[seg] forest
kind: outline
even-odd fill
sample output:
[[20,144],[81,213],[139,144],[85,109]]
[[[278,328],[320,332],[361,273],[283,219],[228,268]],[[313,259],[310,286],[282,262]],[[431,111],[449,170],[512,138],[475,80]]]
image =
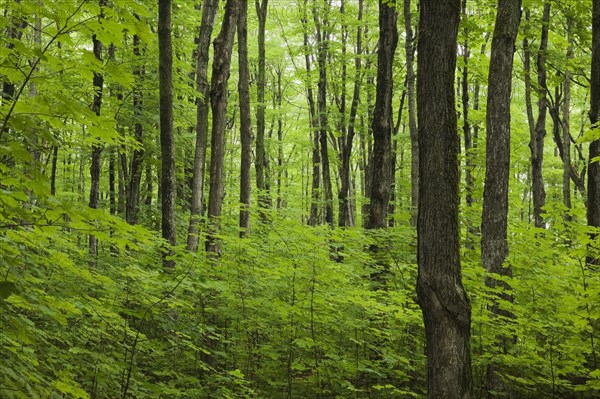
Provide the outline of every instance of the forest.
[[600,398],[600,373],[597,350],[600,321],[600,0],[0,0],[0,399],[85,399],[182,398],[241,399],[526,398]]

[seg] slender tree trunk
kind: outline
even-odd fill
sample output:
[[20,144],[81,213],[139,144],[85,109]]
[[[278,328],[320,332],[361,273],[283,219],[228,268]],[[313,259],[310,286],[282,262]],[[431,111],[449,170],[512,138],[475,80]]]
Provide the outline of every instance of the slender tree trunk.
[[414,36],[412,27],[411,0],[404,0],[403,13],[404,11],[405,35],[406,77],[408,104],[408,113],[409,131],[411,147],[411,223],[416,226],[417,216],[417,210],[419,186],[419,169],[418,171],[419,159],[418,134],[416,117],[415,96],[414,52]]
[[53,151],[52,155],[51,174],[50,185],[51,195],[54,196],[56,195],[56,177],[57,173],[58,151],[58,146],[54,145],[52,149]]
[[[520,20],[520,0],[499,0],[494,32],[492,42],[488,84],[486,123],[486,167],[483,203],[481,248],[483,265],[487,273],[493,273],[485,278],[486,286],[493,290],[498,286],[504,291],[493,299],[491,309],[493,314],[509,318],[514,317],[510,311],[500,308],[499,299],[512,301],[511,288],[506,280],[497,280],[493,275],[512,278],[512,267],[505,263],[508,253],[507,231],[508,221],[508,195],[510,171],[510,126],[511,116],[510,112],[514,51]],[[501,378],[498,373],[498,366],[493,362],[488,366],[487,377],[488,397],[504,396],[512,396],[509,386]],[[511,337],[498,336],[496,344],[506,349]]]
[[549,0],[545,0],[542,22],[542,27],[540,43],[536,62],[538,75],[538,117],[535,125],[534,134],[530,142],[532,170],[533,197],[534,207],[534,216],[535,226],[541,228],[545,226],[542,214],[546,196],[543,178],[543,164],[544,138],[546,134],[546,118],[548,103],[546,92],[547,88],[546,79],[546,54],[548,43],[548,37],[550,13],[550,8],[551,4]]
[[327,61],[329,50],[329,24],[328,20],[329,8],[329,2],[323,1],[324,8],[321,16],[315,2],[313,9],[313,13],[316,29],[316,36],[318,52],[317,57],[319,75],[317,95],[318,130],[321,165],[323,190],[325,199],[325,222],[333,227],[334,222],[333,207],[333,195],[330,170],[327,139],[329,129],[328,125],[327,108]]
[[109,155],[109,207],[111,215],[117,215],[116,192],[116,178],[115,174],[116,170],[115,150],[111,148]]
[[418,300],[424,316],[427,362],[428,398],[467,399],[471,397],[471,383],[470,335],[471,313],[470,304],[461,280],[459,227],[458,219],[459,197],[459,163],[460,141],[457,132],[457,117],[454,92],[457,38],[461,7],[460,0],[439,1],[429,0],[421,2],[420,12],[417,73],[417,102],[419,141],[419,209],[417,226],[418,238],[418,261],[419,269],[417,285]]
[[152,166],[149,160],[147,160],[146,163],[146,178],[145,176],[146,184],[146,191],[145,204],[148,208],[152,205],[153,191],[153,183]]
[[[282,104],[283,99],[282,76],[282,70],[281,65],[278,65],[276,70],[275,97],[276,106],[278,111],[277,116],[277,139],[278,143],[277,162],[278,167],[277,172],[277,209],[280,210],[285,207],[285,203],[283,191],[284,180],[284,160],[283,137],[283,122],[282,111],[283,113]],[[285,177],[287,177],[287,172],[286,170]]]
[[238,50],[239,74],[238,85],[240,112],[241,163],[240,170],[240,214],[239,219],[240,237],[243,237],[250,232],[250,215],[251,185],[251,161],[252,139],[252,126],[250,104],[248,55],[247,44],[247,0],[240,0],[240,9],[237,23],[238,35]]
[[229,79],[231,62],[231,55],[238,14],[238,0],[227,0],[221,31],[213,43],[214,49],[214,56],[210,97],[213,119],[212,126],[211,149],[210,180],[209,202],[208,206],[209,232],[206,243],[206,251],[216,255],[220,255],[221,249],[216,235],[220,229],[220,223],[224,194],[224,180],[225,176],[224,163],[226,135],[227,104],[228,100],[227,85]]
[[[89,201],[89,207],[95,209],[99,208],[100,202],[100,174],[101,168],[100,159],[103,146],[99,143],[94,143],[92,146],[91,163],[90,170],[91,181]],[[94,96],[91,108],[96,115],[100,116],[102,101],[104,78],[103,73],[99,72],[94,72],[93,80]],[[95,265],[95,259],[98,254],[98,240],[93,234],[89,236],[89,253],[93,259],[92,264]],[[93,43],[93,52],[96,59],[101,63],[102,61],[102,52],[103,46],[94,33],[92,37]],[[99,19],[100,23],[104,17],[102,9],[105,4],[105,0],[99,0],[99,5],[101,9]]]
[[392,170],[391,155],[391,142],[393,122],[392,117],[393,76],[392,75],[394,55],[398,39],[397,24],[397,13],[393,2],[379,0],[379,19],[380,33],[378,47],[378,56],[376,98],[372,126],[374,142],[369,217],[366,227],[370,229],[387,228],[387,214],[390,195]]
[[[339,211],[338,222],[341,227],[350,227],[354,225],[354,215],[349,197],[350,195],[352,182],[351,177],[351,157],[354,137],[356,130],[356,120],[360,98],[360,90],[362,83],[362,63],[361,56],[363,52],[362,45],[362,27],[359,23],[356,33],[356,55],[354,60],[355,66],[355,75],[353,93],[351,102],[347,133],[346,137],[342,137],[340,144],[341,170],[340,177],[341,182],[338,196],[339,204]],[[364,0],[359,0],[358,7],[358,15],[357,20],[361,22],[363,18]]]
[[[162,236],[170,246],[176,246],[175,199],[176,195],[175,156],[173,122],[173,96],[171,18],[171,0],[159,0],[159,22],[158,26],[159,50],[160,124],[161,166],[161,186]],[[169,258],[173,251],[169,250],[163,253],[163,267],[170,268],[175,267],[175,262]]]
[[208,67],[210,42],[218,9],[218,0],[205,0],[202,4],[202,21],[199,29],[196,65],[196,87],[199,94],[196,98],[196,130],[195,153],[192,182],[192,193],[190,218],[187,241],[187,249],[193,252],[197,251],[199,240],[199,229],[200,219],[203,212],[204,188],[204,181],[206,158],[206,151],[208,139],[209,92],[208,73]]
[[[265,99],[265,95],[266,77],[265,79],[266,67],[265,36],[267,10],[268,12],[268,0],[255,0],[255,6],[258,18],[258,62],[257,85],[257,108],[256,117],[257,121],[255,165],[256,173],[256,184],[258,193],[259,205],[259,213],[261,209],[271,208],[269,173],[269,160],[265,145],[265,110],[266,106]],[[261,219],[266,220],[266,213],[260,212]]]
[[138,35],[133,35],[133,50],[136,57],[136,64],[134,68],[134,75],[137,81],[133,93],[133,108],[135,123],[134,127],[135,139],[140,147],[134,150],[132,156],[127,190],[126,213],[126,221],[131,225],[137,224],[137,219],[142,170],[142,163],[144,154],[143,147],[143,127],[141,122],[143,102],[143,92],[141,87],[143,83],[144,67],[141,59],[142,53],[140,48],[141,44]]

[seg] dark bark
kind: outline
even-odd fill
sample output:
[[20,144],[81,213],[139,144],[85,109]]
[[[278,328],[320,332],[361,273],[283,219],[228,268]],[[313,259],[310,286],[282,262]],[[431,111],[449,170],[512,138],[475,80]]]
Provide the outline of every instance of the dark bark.
[[224,161],[226,139],[227,105],[228,100],[227,85],[230,73],[232,50],[238,12],[238,0],[227,0],[221,31],[213,43],[214,49],[214,55],[212,69],[212,78],[210,96],[212,115],[211,159],[210,170],[210,185],[208,211],[209,225],[209,233],[206,243],[206,251],[216,255],[220,255],[220,244],[215,236],[220,229],[220,221],[224,196],[224,180],[225,176]]
[[397,23],[397,12],[393,2],[379,0],[379,21],[380,33],[378,45],[378,55],[376,96],[372,128],[374,141],[373,148],[373,160],[372,167],[369,217],[366,227],[370,229],[387,228],[387,216],[391,185],[392,168],[391,157],[391,142],[393,123],[392,119],[393,59],[398,40]]
[[[101,170],[100,159],[103,148],[100,143],[96,142],[92,145],[91,163],[90,170],[91,183],[89,201],[89,207],[95,209],[99,208],[100,202],[100,172]],[[94,72],[93,79],[94,96],[91,109],[99,117],[101,110],[104,79],[103,73],[99,72]],[[93,43],[93,52],[96,59],[102,63],[102,52],[103,46],[94,33],[92,37]],[[89,253],[94,259],[98,254],[98,239],[92,234],[89,238]],[[105,5],[105,0],[99,0],[99,4],[101,8]],[[98,18],[100,22],[104,18],[102,10]]]
[[[592,57],[590,91],[590,105],[589,118],[593,128],[598,130],[598,121],[600,114],[600,0],[593,0],[592,17]],[[587,220],[588,226],[594,229],[591,233],[591,242],[595,242],[598,236],[596,230],[600,225],[600,164],[597,160],[600,155],[600,140],[594,140],[590,145],[589,149],[588,172],[588,195]],[[588,264],[596,266],[600,265],[600,259],[597,248],[590,245],[587,260]]]
[[144,155],[143,144],[143,127],[141,121],[142,116],[143,98],[142,84],[144,72],[143,62],[141,60],[142,53],[140,47],[141,46],[139,36],[133,35],[133,50],[137,62],[134,68],[134,75],[137,81],[133,91],[133,108],[135,124],[134,125],[134,137],[140,147],[134,150],[132,156],[127,190],[126,213],[126,221],[131,225],[137,224],[137,219],[142,170],[142,163]]
[[412,26],[411,5],[411,0],[404,0],[403,13],[404,11],[405,37],[406,79],[408,106],[408,113],[409,131],[411,146],[411,221],[413,225],[416,225],[418,209],[417,211],[418,197],[419,173],[418,169],[419,161],[418,134],[416,117],[415,94],[414,54],[414,38]]
[[199,240],[198,236],[200,219],[203,212],[205,167],[206,161],[206,151],[208,139],[209,92],[208,73],[209,50],[211,38],[218,9],[218,0],[204,0],[202,6],[202,21],[199,29],[196,65],[196,86],[198,94],[196,98],[196,131],[195,152],[192,183],[192,193],[190,218],[187,241],[187,249],[193,252],[197,251]]
[[[512,73],[516,38],[520,22],[521,10],[521,0],[499,0],[492,42],[488,84],[486,123],[486,166],[481,233],[481,248],[483,265],[488,274],[485,279],[486,286],[493,290],[498,286],[504,291],[492,300],[491,310],[494,315],[501,315],[509,318],[513,317],[512,313],[504,309],[500,309],[499,299],[512,300],[509,283],[504,279],[499,281],[495,276],[512,277],[512,269],[510,264],[505,264],[508,253],[507,228],[508,224],[508,197],[510,170],[510,137]],[[488,397],[511,396],[510,388],[501,378],[498,373],[498,366],[492,361],[487,370],[487,383]],[[505,348],[511,338],[498,336],[496,344]]]
[[[158,27],[159,49],[160,127],[161,161],[161,177],[160,181],[161,189],[162,236],[170,246],[176,246],[175,200],[176,196],[176,178],[173,121],[173,93],[172,60],[171,15],[171,0],[159,0],[159,20]],[[170,249],[163,253],[163,267],[170,268],[175,267],[175,262],[168,257],[173,254]]]
[[278,65],[275,72],[276,78],[274,93],[274,102],[278,111],[277,116],[277,139],[278,143],[277,160],[277,209],[280,210],[285,207],[285,202],[283,193],[284,175],[287,177],[287,169],[284,174],[284,161],[283,138],[283,132],[282,103],[283,99],[282,76],[282,70],[281,65]]
[[[362,62],[361,58],[362,52],[362,27],[359,23],[356,33],[356,55],[354,60],[355,68],[355,73],[353,93],[350,108],[347,133],[340,138],[339,149],[341,161],[340,176],[340,189],[338,194],[339,208],[338,222],[341,227],[351,227],[355,224],[351,203],[349,198],[352,184],[351,177],[351,157],[354,137],[356,130],[356,119],[360,97],[360,90],[362,83]],[[364,2],[363,0],[359,0],[358,7],[358,15],[357,20],[362,22]]]
[[148,207],[152,206],[153,188],[153,183],[152,166],[149,160],[147,158],[146,163],[146,174],[145,178],[146,182],[146,195],[144,204]]
[[239,94],[240,116],[241,157],[240,176],[240,214],[239,219],[240,237],[247,235],[250,231],[250,215],[251,185],[251,161],[252,139],[252,126],[250,104],[249,81],[248,51],[247,46],[247,0],[240,0],[239,6],[240,8],[237,24],[238,34],[238,51],[239,69],[238,90]]
[[316,28],[317,54],[317,59],[319,75],[317,91],[317,114],[319,143],[321,163],[322,181],[323,191],[325,202],[325,222],[333,227],[334,220],[333,209],[333,195],[328,150],[328,133],[329,129],[328,125],[327,106],[327,61],[329,50],[329,24],[328,20],[329,8],[329,2],[323,1],[324,10],[318,10],[316,1],[313,7],[313,14]]
[[260,208],[266,209],[271,207],[269,173],[269,161],[267,152],[265,146],[265,92],[266,78],[265,31],[268,6],[268,0],[255,0],[255,6],[258,18],[258,59],[257,84],[257,106],[256,117],[257,121],[256,136],[256,152],[255,157],[256,183],[258,194],[259,208],[261,219],[266,220],[266,214],[260,211]]
[[[13,19],[6,29],[6,37],[12,40],[21,40],[24,31],[27,26],[27,22],[23,17],[18,15],[14,15]],[[14,100],[16,88],[13,82],[6,80],[2,84],[2,99],[10,101]],[[15,44],[11,41],[9,41],[6,46],[9,50],[14,48]],[[16,4],[20,4],[22,0],[15,0],[14,3]]]
[[421,1],[419,32],[417,74],[417,105],[420,159],[419,164],[419,209],[417,226],[418,238],[418,267],[417,294],[424,318],[427,362],[428,398],[466,399],[471,397],[470,323],[471,319],[470,304],[461,280],[459,226],[458,219],[459,197],[459,163],[460,141],[457,132],[457,118],[454,87],[455,77],[457,38],[461,7],[460,0],[438,1]]
[[542,27],[540,43],[536,63],[538,75],[537,83],[538,85],[538,115],[535,126],[534,134],[530,142],[532,171],[532,186],[534,209],[534,218],[535,226],[541,228],[545,226],[542,214],[546,196],[543,178],[543,164],[544,138],[546,134],[546,117],[548,106],[548,101],[546,93],[547,89],[546,53],[548,44],[548,35],[551,3],[545,0],[542,21]]

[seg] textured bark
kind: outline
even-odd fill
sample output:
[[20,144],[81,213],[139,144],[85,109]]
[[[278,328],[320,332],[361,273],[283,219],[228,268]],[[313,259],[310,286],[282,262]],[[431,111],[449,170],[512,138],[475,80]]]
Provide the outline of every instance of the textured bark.
[[[266,68],[265,43],[265,29],[268,6],[268,0],[255,0],[255,6],[258,18],[258,59],[257,84],[257,108],[256,117],[257,121],[256,136],[256,153],[255,157],[256,183],[258,194],[259,208],[271,208],[269,173],[269,161],[267,152],[265,146],[265,110],[266,106],[265,101],[265,90],[266,80],[265,76]],[[266,214],[261,212],[261,219],[266,220]]]
[[316,37],[318,52],[317,59],[319,75],[317,93],[318,130],[321,165],[323,191],[325,202],[325,222],[332,227],[334,222],[333,207],[333,195],[328,150],[328,134],[327,85],[327,61],[329,50],[329,23],[328,19],[329,9],[329,2],[323,1],[324,10],[318,10],[315,2],[313,8],[313,14],[316,30]]
[[461,6],[460,0],[439,1],[435,0],[421,1],[419,32],[417,75],[417,101],[419,144],[419,209],[417,226],[418,238],[418,260],[419,270],[417,284],[418,301],[423,312],[426,344],[428,388],[428,398],[466,399],[471,397],[470,323],[470,305],[461,280],[459,226],[458,219],[459,197],[459,160],[460,143],[457,131],[457,118],[454,87],[455,77],[457,37]]
[[212,114],[211,160],[210,167],[210,185],[208,211],[209,225],[209,233],[206,243],[206,251],[216,255],[221,255],[220,244],[216,236],[220,228],[220,221],[224,196],[224,180],[225,176],[224,161],[226,138],[225,132],[226,128],[227,106],[228,98],[227,87],[230,71],[233,41],[235,33],[238,14],[238,0],[227,0],[221,31],[213,43],[214,51],[210,97]]
[[[176,197],[176,178],[173,121],[173,96],[171,18],[171,0],[160,0],[158,9],[159,15],[158,31],[159,45],[159,59],[160,117],[161,170],[161,187],[162,237],[172,246],[176,245],[175,201]],[[172,252],[168,250],[163,253],[163,267],[170,268],[175,267],[175,261],[168,259]]]
[[412,26],[411,5],[411,0],[404,0],[404,4],[403,8],[405,29],[406,82],[408,103],[408,113],[409,131],[411,146],[411,221],[413,225],[416,225],[418,209],[417,211],[419,184],[419,170],[418,172],[419,158],[418,135],[416,116],[415,95],[414,53],[414,38]]
[[550,2],[546,0],[544,6],[540,44],[536,63],[538,75],[538,115],[535,126],[534,134],[530,142],[532,171],[532,186],[534,209],[534,222],[536,227],[542,228],[545,226],[542,214],[546,196],[543,177],[543,164],[544,138],[546,134],[546,117],[548,106],[548,100],[546,94],[547,89],[546,54],[548,43],[548,37],[550,13]]
[[[590,105],[589,118],[593,128],[597,129],[598,121],[600,114],[600,0],[593,0],[592,23],[592,60],[590,90]],[[588,173],[588,199],[587,218],[588,226],[595,228],[600,227],[600,162],[595,161],[600,155],[600,140],[594,140],[590,145],[589,150]],[[589,248],[587,263],[593,265],[600,265],[600,259],[595,248]],[[596,240],[598,235],[594,230],[591,234],[592,242]]]
[[[362,82],[362,62],[361,58],[362,50],[362,27],[359,23],[356,33],[356,50],[354,62],[355,66],[355,75],[353,92],[350,109],[347,131],[339,140],[339,151],[341,164],[340,171],[340,187],[338,195],[339,207],[338,224],[342,227],[349,227],[354,226],[354,216],[349,198],[351,185],[351,157],[354,137],[356,130],[356,119],[360,97],[360,89]],[[363,16],[364,0],[359,0],[358,7],[358,15],[357,20],[362,21]],[[345,119],[345,111],[341,116]],[[345,108],[345,104],[342,108]]]
[[193,252],[197,251],[199,240],[198,236],[200,220],[203,210],[205,165],[206,161],[206,151],[208,139],[209,90],[208,75],[208,67],[210,42],[218,9],[218,0],[204,0],[202,6],[202,21],[199,29],[196,65],[196,86],[198,94],[196,98],[196,131],[195,152],[192,183],[192,193],[190,218],[187,241],[187,249]]
[[142,169],[142,163],[144,154],[143,147],[143,127],[141,121],[142,116],[143,98],[142,84],[144,72],[144,67],[141,58],[142,53],[140,47],[141,46],[139,36],[133,35],[133,52],[137,59],[137,63],[134,69],[134,75],[137,81],[133,91],[133,109],[135,122],[134,129],[134,137],[140,147],[134,150],[132,156],[127,190],[126,213],[126,221],[131,225],[137,224],[137,219]]
[[[100,159],[103,148],[99,143],[93,143],[92,148],[90,172],[91,181],[89,201],[89,207],[95,209],[99,208],[100,202],[100,176],[101,168]],[[104,77],[101,72],[94,72],[93,80],[94,94],[93,101],[91,107],[92,112],[99,116],[101,111]],[[102,52],[103,46],[94,33],[92,37],[93,43],[93,52],[96,59],[102,63]],[[98,240],[93,234],[89,236],[89,253],[94,259],[98,254]],[[105,5],[105,0],[99,0],[99,4],[101,8]],[[100,21],[104,18],[102,10],[98,18]]]
[[397,13],[393,2],[379,0],[379,21],[380,33],[378,45],[378,55],[376,97],[372,127],[374,141],[373,148],[373,160],[372,167],[369,218],[366,227],[370,229],[387,228],[387,214],[390,195],[392,170],[391,155],[392,118],[393,60],[398,39],[397,24]]
[[[508,219],[508,196],[510,169],[510,126],[511,116],[510,111],[513,63],[516,38],[520,22],[520,0],[499,0],[492,42],[488,84],[486,123],[486,166],[481,233],[481,243],[482,261],[486,272],[506,277],[512,277],[512,267],[505,263],[508,253],[507,231]],[[485,280],[486,286],[492,290],[499,285],[504,291],[493,299],[491,310],[494,315],[501,315],[509,318],[514,316],[509,312],[499,308],[499,299],[512,300],[509,283],[505,280],[498,280],[492,275],[487,275]],[[499,376],[497,366],[493,362],[488,366],[487,377],[488,398],[500,395],[504,397],[511,396],[510,388]],[[499,337],[496,345],[505,347],[511,337]]]
[[238,85],[240,112],[241,163],[240,170],[240,213],[239,217],[240,237],[247,235],[250,231],[250,217],[251,183],[251,161],[252,139],[252,126],[250,104],[249,81],[248,51],[247,46],[247,0],[240,0],[239,4],[240,10],[237,24],[238,34],[238,51],[239,73]]

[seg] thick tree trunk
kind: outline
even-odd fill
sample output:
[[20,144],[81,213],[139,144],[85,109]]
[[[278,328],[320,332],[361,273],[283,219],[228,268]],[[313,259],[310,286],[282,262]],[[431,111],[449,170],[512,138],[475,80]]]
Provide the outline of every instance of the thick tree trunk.
[[421,2],[419,32],[417,74],[417,101],[419,144],[419,209],[417,226],[418,238],[418,259],[419,269],[417,285],[418,300],[424,316],[427,362],[428,398],[467,399],[471,397],[470,323],[471,319],[470,304],[461,280],[459,226],[458,219],[459,197],[459,163],[460,141],[457,132],[457,117],[454,92],[457,38],[461,7],[460,0],[439,1],[429,0]]
[[250,231],[250,212],[251,188],[251,161],[252,139],[252,126],[250,104],[248,55],[247,44],[247,0],[240,0],[239,8],[240,7],[237,25],[238,33],[238,51],[239,73],[238,85],[240,112],[241,163],[240,170],[240,214],[239,219],[240,237],[247,235]]
[[[158,26],[159,48],[160,127],[161,161],[161,184],[162,237],[172,246],[176,245],[175,199],[176,195],[176,180],[173,120],[173,96],[171,18],[171,0],[159,0],[159,22]],[[170,268],[175,267],[175,262],[169,258],[171,249],[163,253],[163,267]]]
[[197,251],[199,240],[199,229],[200,219],[203,212],[204,188],[204,181],[206,157],[206,150],[208,139],[209,90],[208,75],[208,67],[210,42],[218,9],[218,0],[204,0],[202,6],[202,21],[199,29],[196,65],[196,87],[199,94],[196,98],[196,130],[195,153],[192,182],[192,193],[190,218],[187,241],[187,249],[193,252]]
[[228,96],[227,88],[230,72],[232,49],[238,14],[238,0],[227,0],[221,31],[214,41],[214,57],[212,69],[212,78],[210,95],[212,115],[213,115],[211,145],[210,185],[208,211],[209,225],[209,233],[206,243],[206,251],[216,255],[220,255],[220,244],[216,236],[219,230],[224,196],[224,160],[226,140],[226,125]]
[[534,134],[530,141],[532,172],[532,176],[534,212],[534,221],[536,227],[543,228],[545,225],[542,214],[546,195],[543,178],[543,166],[544,138],[546,134],[546,117],[548,105],[548,100],[546,94],[547,87],[546,80],[546,54],[548,43],[548,35],[551,3],[547,0],[545,0],[542,21],[542,27],[540,43],[536,63],[538,75],[538,117],[535,125]]
[[374,142],[373,149],[373,162],[372,167],[369,218],[366,227],[370,229],[385,228],[387,224],[388,206],[390,195],[392,170],[391,153],[391,140],[393,123],[392,119],[393,59],[398,40],[397,23],[397,13],[393,2],[379,0],[379,19],[380,33],[378,45],[378,56],[376,98],[372,126]]
[[418,134],[416,117],[415,94],[414,54],[414,38],[412,26],[411,5],[411,0],[404,0],[403,13],[404,11],[405,37],[406,78],[408,105],[408,113],[409,131],[411,146],[411,219],[412,225],[416,225],[418,211],[417,211],[419,184],[419,169],[418,171],[419,159]]
[[[89,201],[89,207],[95,209],[99,208],[100,202],[100,176],[101,168],[100,159],[103,146],[99,143],[93,143],[92,148],[90,172],[91,181]],[[91,110],[99,117],[101,110],[104,79],[103,73],[99,72],[94,72],[93,80],[94,94]],[[102,52],[103,46],[94,33],[92,38],[93,42],[93,52],[96,59],[101,63],[102,61]],[[93,234],[89,236],[89,253],[94,259],[98,256],[98,240]],[[105,0],[99,0],[99,6],[102,8],[105,4]],[[98,18],[100,21],[104,18],[102,10]],[[95,265],[95,260],[91,262]]]
[[[513,63],[516,38],[520,22],[520,0],[499,0],[494,32],[492,42],[488,84],[486,123],[486,166],[481,233],[481,248],[483,265],[487,273],[508,277],[512,277],[512,267],[505,263],[508,253],[507,231],[508,221],[508,195],[510,171],[510,126],[511,116],[510,111]],[[512,318],[512,313],[499,307],[499,299],[512,300],[509,283],[505,280],[497,280],[492,274],[485,277],[486,286],[493,290],[499,285],[504,291],[494,299],[491,308],[493,314]],[[488,396],[507,395],[511,396],[510,388],[498,375],[497,365],[493,363],[488,366],[487,379]],[[505,348],[511,337],[498,336],[496,344]]]
[[126,221],[131,225],[137,224],[137,219],[142,170],[142,163],[144,154],[143,147],[143,127],[141,121],[142,115],[143,97],[142,84],[144,72],[144,67],[141,58],[142,53],[140,48],[141,44],[138,35],[133,35],[133,49],[137,64],[134,69],[134,75],[137,81],[133,93],[133,108],[135,123],[134,127],[135,139],[140,147],[139,149],[135,149],[132,155],[127,191],[126,212]]
[[[590,90],[590,105],[589,118],[593,128],[598,130],[598,121],[600,114],[600,0],[593,0],[592,23],[592,60]],[[595,229],[600,227],[600,162],[595,161],[600,155],[600,140],[594,140],[590,145],[589,149],[588,172],[588,197],[587,218],[588,226]],[[590,247],[588,254],[587,263],[595,266],[600,265],[600,259],[597,248]],[[590,234],[592,242],[596,240],[598,235],[595,231]]]
[[258,193],[259,205],[259,210],[262,221],[266,220],[266,214],[260,211],[260,208],[265,209],[271,207],[269,173],[269,160],[265,145],[265,110],[266,106],[265,101],[265,92],[266,80],[265,76],[266,68],[265,36],[266,20],[268,8],[268,0],[255,0],[255,6],[258,18],[258,60],[257,83],[257,105],[256,120],[257,118],[255,163],[256,175],[256,184]]

